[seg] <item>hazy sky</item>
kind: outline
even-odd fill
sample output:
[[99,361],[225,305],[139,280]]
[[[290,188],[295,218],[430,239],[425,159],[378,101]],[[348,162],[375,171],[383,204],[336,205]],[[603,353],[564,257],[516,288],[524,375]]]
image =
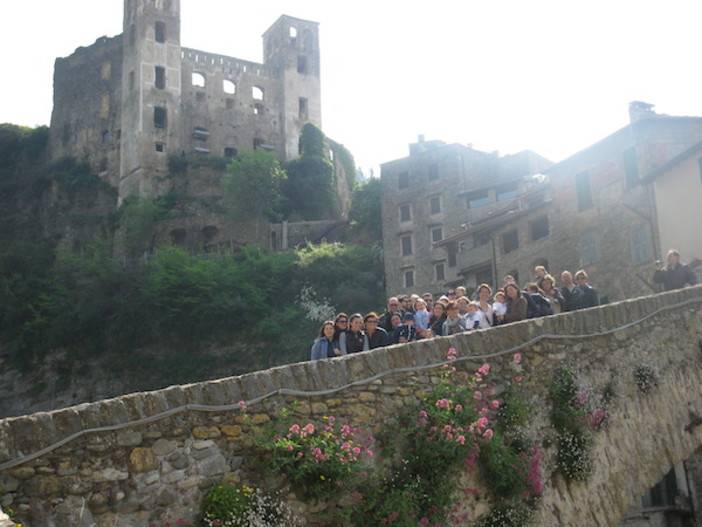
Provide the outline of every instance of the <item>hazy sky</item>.
[[[282,13],[319,22],[322,59],[322,122],[325,134],[347,146],[365,170],[408,154],[408,144],[423,134],[430,140],[473,144],[477,149],[505,154],[530,149],[557,162],[628,124],[628,103],[636,99],[651,103],[659,113],[702,116],[702,69],[700,65],[702,3],[697,0],[530,0],[435,0],[431,2],[388,0],[342,2],[329,0],[245,1],[223,0],[181,0],[182,16],[181,45],[258,62],[262,61],[262,34]],[[90,45],[101,35],[113,36],[122,32],[122,0],[0,0],[0,58],[3,74],[0,83],[0,121],[32,126],[49,123],[52,104],[53,63],[56,57],[69,56],[77,47]]]

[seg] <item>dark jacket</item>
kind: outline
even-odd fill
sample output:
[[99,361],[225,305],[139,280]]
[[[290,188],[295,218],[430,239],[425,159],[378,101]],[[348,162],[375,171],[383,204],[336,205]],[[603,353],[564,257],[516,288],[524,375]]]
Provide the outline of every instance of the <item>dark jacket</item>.
[[386,346],[390,344],[390,339],[388,334],[382,327],[377,327],[370,338],[367,332],[364,337],[366,343],[365,349],[374,349]]
[[572,295],[575,288],[571,292],[565,285],[560,288],[561,297],[562,295],[564,302],[563,307],[563,311],[571,311],[573,308],[572,302],[573,298]]
[[685,284],[694,285],[698,282],[697,277],[694,271],[687,265],[679,263],[674,267],[667,266],[666,268],[654,271],[653,280],[656,283],[660,283],[664,285],[664,290],[667,291],[683,288]]
[[446,314],[442,315],[441,317],[437,318],[432,314],[430,321],[429,327],[433,332],[435,336],[444,336],[443,329],[443,325],[447,318]]
[[572,303],[572,310],[582,309],[592,307],[599,305],[599,300],[597,292],[593,287],[588,284],[583,285],[579,285],[573,290]]
[[504,323],[509,323],[527,319],[527,300],[522,295],[514,299],[509,299],[506,303],[506,309]]
[[354,353],[364,351],[364,347],[365,335],[363,331],[356,333],[350,330],[347,330],[340,335],[340,348],[343,354]]
[[393,314],[397,314],[400,316],[401,320],[405,313],[403,310],[400,310],[395,312],[391,312],[386,310],[384,314],[379,317],[378,326],[384,329],[389,333],[393,330],[391,320]]

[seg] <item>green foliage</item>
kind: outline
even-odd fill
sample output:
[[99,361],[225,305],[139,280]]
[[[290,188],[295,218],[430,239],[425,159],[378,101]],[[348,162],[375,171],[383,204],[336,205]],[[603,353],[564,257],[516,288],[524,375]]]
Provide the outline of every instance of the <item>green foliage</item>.
[[302,156],[286,164],[285,168],[288,177],[283,187],[286,200],[286,217],[297,216],[305,220],[314,220],[329,219],[335,217],[338,209],[338,202],[336,193],[334,168],[326,153],[324,134],[314,125],[307,123],[302,129],[300,141]]
[[0,171],[21,164],[32,163],[36,163],[42,160],[45,155],[48,142],[49,129],[45,126],[38,127],[33,129],[28,127],[19,126],[11,124],[0,124]]
[[280,219],[283,200],[282,190],[286,177],[273,153],[258,149],[248,152],[244,152],[231,159],[227,168],[227,177],[222,180],[223,187],[232,205],[232,215],[237,219],[253,218],[263,214],[275,221]]
[[154,250],[153,239],[156,222],[164,216],[165,210],[164,204],[158,200],[134,198],[129,198],[124,201],[120,210],[120,216],[119,223],[123,233],[122,245],[127,255],[131,257],[137,257],[145,253],[150,253]]
[[349,215],[353,231],[356,233],[361,233],[371,240],[382,240],[382,190],[380,178],[371,178],[364,184],[355,191]]
[[586,398],[581,396],[575,373],[571,368],[564,367],[560,369],[549,386],[549,392],[552,402],[550,417],[557,434],[558,451],[556,461],[558,470],[570,481],[584,481],[592,470],[592,455],[593,441],[592,434],[588,428],[587,412],[582,402]]
[[365,459],[373,454],[370,448],[372,437],[363,437],[361,430],[337,423],[333,416],[326,417],[320,422],[315,423],[298,421],[285,411],[277,429],[269,429],[256,441],[264,455],[263,460],[274,473],[283,473],[294,483],[302,488],[308,496],[319,498],[327,498],[354,487],[362,470],[366,467]]
[[647,393],[654,388],[658,387],[660,375],[656,367],[651,364],[644,363],[636,366],[634,373],[634,378],[637,388],[643,393]]
[[254,526],[269,527],[295,527],[299,525],[299,521],[288,507],[279,500],[265,494],[259,489],[246,486],[236,487],[229,485],[217,485],[210,488],[203,500],[198,520],[201,527],[250,527]]
[[334,141],[327,139],[330,145],[330,147],[333,153],[336,164],[342,167],[346,178],[347,185],[350,190],[354,190],[358,185],[356,174],[356,167],[354,158],[350,151],[343,145]]

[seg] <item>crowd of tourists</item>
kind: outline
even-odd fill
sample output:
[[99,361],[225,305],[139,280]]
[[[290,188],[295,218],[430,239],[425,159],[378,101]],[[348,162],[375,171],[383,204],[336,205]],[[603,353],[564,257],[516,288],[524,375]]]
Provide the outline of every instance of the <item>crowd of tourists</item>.
[[[469,298],[464,287],[451,289],[437,299],[430,293],[392,296],[388,300],[385,312],[380,315],[373,311],[365,315],[340,313],[332,320],[325,321],[311,349],[311,360],[330,358],[373,349],[390,345],[484,329],[527,319],[597,306],[599,302],[598,292],[589,284],[587,272],[580,270],[573,274],[567,270],[562,272],[560,286],[543,265],[534,268],[534,280],[522,288],[511,275],[505,276],[500,289],[494,293],[490,285],[483,283],[476,288],[473,298]],[[667,257],[667,266],[657,261],[653,281],[664,285],[665,291],[697,284],[696,275],[689,266],[681,264],[679,252],[670,250]]]

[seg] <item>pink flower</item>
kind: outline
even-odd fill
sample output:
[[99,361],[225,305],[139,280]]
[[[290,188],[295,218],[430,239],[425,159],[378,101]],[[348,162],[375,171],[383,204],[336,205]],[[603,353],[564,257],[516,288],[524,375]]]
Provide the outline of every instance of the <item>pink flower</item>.
[[500,405],[499,401],[497,400],[493,400],[491,403],[491,407],[494,409],[498,409]]
[[464,435],[461,435],[457,436],[456,440],[459,444],[464,445],[466,440],[465,436]]
[[513,357],[513,363],[516,364],[520,364],[520,363],[522,359],[522,355],[519,353],[515,353]]
[[361,452],[361,448],[359,447],[354,447],[352,450],[352,451],[355,455],[359,455]]
[[419,417],[422,418],[427,418],[428,416],[427,412],[425,410],[421,410],[419,413]]
[[488,374],[490,370],[490,365],[486,363],[484,365],[479,368],[478,372],[482,375],[484,376]]
[[298,424],[294,424],[290,427],[289,431],[295,433],[299,433],[300,429],[300,427]]
[[458,404],[455,407],[455,411],[458,412],[462,411],[463,408],[462,405]]
[[286,450],[289,451],[293,451],[294,449],[293,445],[287,445]]
[[488,419],[486,417],[482,417],[477,420],[476,425],[477,427],[482,428],[486,427],[488,423]]
[[493,437],[493,433],[492,429],[488,429],[484,432],[483,436],[487,439],[491,439]]
[[312,423],[308,423],[303,429],[306,433],[311,434],[312,434],[315,432],[315,428],[313,424]]
[[237,403],[240,409],[245,410],[248,408],[246,401],[242,400]]
[[515,377],[515,381],[518,382],[520,382],[524,379],[520,376],[516,376],[518,377]]
[[441,399],[436,402],[436,406],[442,408],[450,408],[450,402],[448,399],[442,398],[444,399]]

